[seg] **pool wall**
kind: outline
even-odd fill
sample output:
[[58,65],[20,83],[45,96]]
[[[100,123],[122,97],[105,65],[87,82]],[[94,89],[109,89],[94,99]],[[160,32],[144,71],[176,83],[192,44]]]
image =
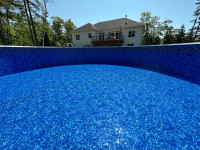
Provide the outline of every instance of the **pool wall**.
[[135,67],[151,70],[178,77],[179,78],[184,78],[184,79],[194,83],[200,84],[200,44],[183,44],[181,45],[152,46],[128,47],[112,47],[90,48],[56,48],[16,47],[0,47],[0,76],[3,76],[11,74],[30,70],[43,68],[50,67],[67,65],[88,64],[102,64],[119,65]]

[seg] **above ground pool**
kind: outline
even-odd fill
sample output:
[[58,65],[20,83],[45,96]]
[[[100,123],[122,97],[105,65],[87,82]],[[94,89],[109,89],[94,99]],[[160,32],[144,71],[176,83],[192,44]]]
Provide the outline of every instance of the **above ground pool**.
[[[199,71],[198,65],[194,68],[190,69],[192,64],[195,64],[200,61],[196,59],[199,53],[195,51],[191,52],[178,53],[178,56],[174,56],[169,52],[163,51],[157,51],[157,56],[153,58],[156,53],[153,49],[153,55],[151,55],[151,62],[147,64],[147,60],[143,60],[145,64],[139,64],[138,61],[129,61],[128,57],[131,55],[135,57],[147,57],[143,50],[141,55],[134,56],[139,52],[132,51],[125,57],[121,51],[118,59],[114,56],[109,56],[102,57],[102,51],[97,52],[99,59],[96,55],[87,56],[91,49],[82,57],[76,55],[81,61],[77,63],[71,60],[71,63],[66,63],[64,60],[75,56],[66,55],[66,57],[59,55],[61,59],[53,58],[52,54],[44,52],[26,52],[5,52],[6,48],[0,48],[4,52],[0,52],[0,71],[1,75],[0,80],[0,149],[73,149],[128,149],[136,149],[200,149],[200,90],[199,77],[196,75]],[[194,61],[182,67],[188,68],[191,74],[180,74],[181,68],[175,73],[170,65],[163,65],[165,62],[157,63],[152,61],[161,58],[167,54],[166,59],[172,56],[178,58],[188,55],[183,62],[174,65],[180,66],[188,61]],[[72,51],[56,51],[53,56],[58,58],[58,53],[67,53]],[[97,61],[91,61],[95,56]],[[171,64],[172,59],[165,64]],[[111,58],[107,62],[105,57]],[[147,55],[152,53],[147,51]],[[41,56],[35,60],[36,56]],[[191,71],[196,69],[196,73]],[[122,61],[120,65],[118,60]],[[112,53],[108,51],[108,55]],[[34,62],[40,62],[40,64]]]

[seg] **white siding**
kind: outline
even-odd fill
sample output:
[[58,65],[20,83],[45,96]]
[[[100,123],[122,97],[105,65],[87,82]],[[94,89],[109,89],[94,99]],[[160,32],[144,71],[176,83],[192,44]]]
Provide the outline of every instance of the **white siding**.
[[[143,32],[142,31],[142,27],[136,27],[134,28],[127,28],[123,29],[122,33],[124,37],[124,42],[122,46],[128,46],[128,44],[134,44],[134,46],[140,46],[142,41],[142,36]],[[135,37],[128,37],[129,33],[129,31],[135,31]]]
[[[92,33],[92,36],[96,36],[97,35],[96,31],[86,31],[82,32],[72,33],[73,46],[76,47],[84,47],[86,45],[91,45],[91,38],[88,38],[88,33]],[[80,40],[76,40],[76,35],[80,35]]]
[[[122,29],[122,34],[124,37],[124,44],[123,42],[122,46],[128,46],[128,44],[134,44],[134,46],[140,46],[142,41],[143,27],[141,26],[139,27],[128,28]],[[91,45],[91,38],[88,38],[88,33],[92,33],[92,36],[98,36],[99,34],[99,32],[93,31],[84,31],[82,32],[72,33],[73,45],[75,47],[84,47],[86,45]],[[128,37],[129,33],[129,31],[135,31],[135,37]],[[80,35],[80,40],[76,40],[76,35]],[[112,30],[108,31],[102,31],[105,32],[119,31],[120,30]]]

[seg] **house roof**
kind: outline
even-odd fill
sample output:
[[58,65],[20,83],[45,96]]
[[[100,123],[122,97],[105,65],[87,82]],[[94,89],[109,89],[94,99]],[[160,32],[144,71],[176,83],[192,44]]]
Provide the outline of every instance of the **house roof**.
[[92,30],[101,31],[101,30],[103,31],[113,29],[127,28],[130,27],[143,26],[143,24],[137,22],[126,18],[120,18],[122,19],[117,19],[108,21],[100,22],[93,25],[89,23],[74,30],[72,31],[75,32],[83,31]]
[[126,18],[122,18],[120,19],[112,20],[98,23],[94,25],[94,26],[100,30],[108,30],[114,28],[114,29],[117,28],[119,29],[120,28],[134,27],[138,26],[142,26],[143,24],[137,22]]
[[92,30],[97,30],[97,28],[93,25],[90,23],[87,24],[82,26],[72,31],[75,32],[83,31]]

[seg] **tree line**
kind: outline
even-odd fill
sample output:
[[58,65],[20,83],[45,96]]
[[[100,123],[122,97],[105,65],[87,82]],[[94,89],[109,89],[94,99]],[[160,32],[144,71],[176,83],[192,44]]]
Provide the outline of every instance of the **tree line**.
[[[51,0],[0,0],[0,45],[7,45],[30,46],[64,46],[64,43],[72,43],[72,37],[71,33],[76,27],[74,23],[69,19],[65,21],[59,17],[54,16],[50,18],[50,21],[47,20],[48,16],[47,4]],[[161,22],[159,16],[152,16],[150,12],[142,12],[141,15],[140,22],[145,25],[145,28],[143,36],[142,45],[172,44],[173,43],[182,43],[193,42],[194,40],[193,30],[191,28],[187,33],[183,24],[180,29],[175,29],[172,25],[172,20],[166,20]]]
[[72,43],[71,31],[75,29],[76,27],[70,18],[65,21],[58,17],[51,17],[50,23],[47,19],[48,17],[48,13],[46,5],[51,1],[48,0],[0,0],[0,45],[7,45],[30,46],[62,46],[66,43]]
[[187,33],[185,27],[186,26],[182,25],[179,30],[175,28],[171,25],[173,21],[171,20],[166,20],[162,22],[161,22],[159,17],[157,16],[152,16],[150,12],[143,12],[140,19],[141,23],[145,25],[145,30],[143,36],[142,44],[145,45],[153,45],[164,44],[183,43],[194,42],[194,37],[192,27]]

